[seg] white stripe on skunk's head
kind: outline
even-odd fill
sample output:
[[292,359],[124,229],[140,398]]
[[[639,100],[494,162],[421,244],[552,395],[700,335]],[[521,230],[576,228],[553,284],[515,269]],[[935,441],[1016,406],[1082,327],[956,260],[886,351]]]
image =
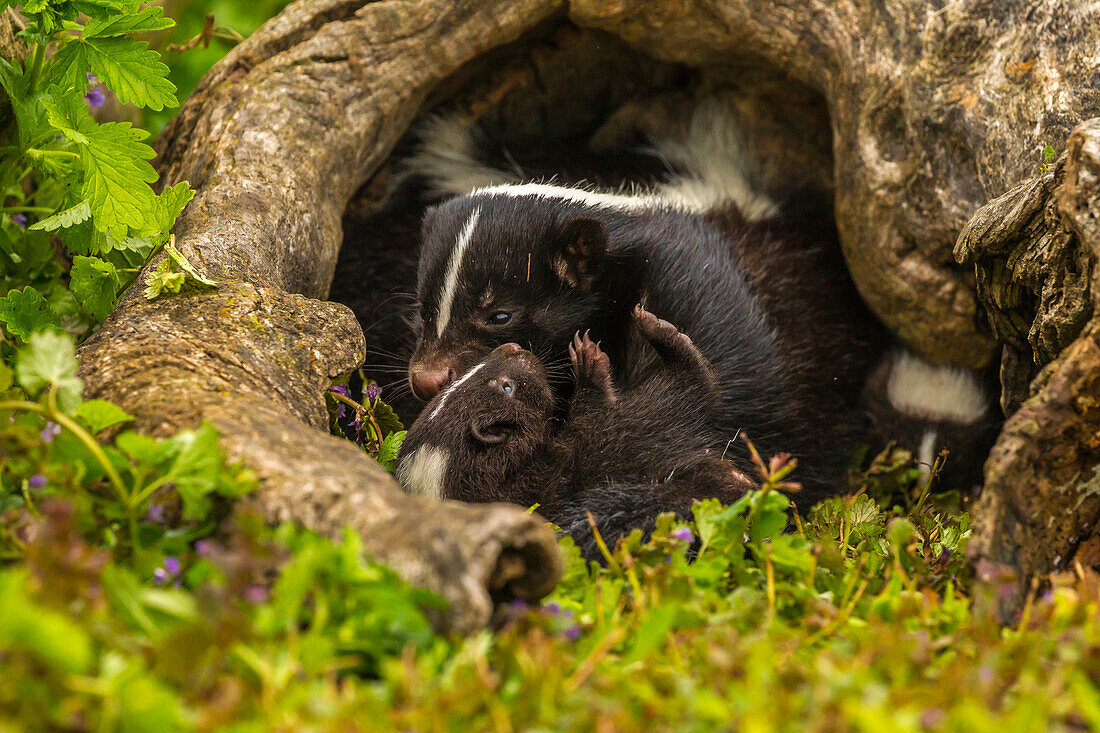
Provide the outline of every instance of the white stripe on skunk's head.
[[906,350],[895,357],[887,385],[887,396],[892,406],[900,412],[919,417],[967,424],[976,422],[985,416],[989,406],[989,401],[977,377],[971,370],[951,365],[933,364]]
[[442,499],[444,480],[450,458],[449,452],[440,447],[425,445],[417,449],[413,455],[399,464],[397,471],[397,477],[401,485],[408,493]]

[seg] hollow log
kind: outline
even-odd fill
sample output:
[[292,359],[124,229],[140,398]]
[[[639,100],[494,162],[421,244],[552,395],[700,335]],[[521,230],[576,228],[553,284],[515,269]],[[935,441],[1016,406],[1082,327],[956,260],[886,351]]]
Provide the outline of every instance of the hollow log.
[[[774,171],[797,170],[789,150],[805,151],[805,164],[821,170],[820,152],[831,147],[831,175],[844,254],[864,299],[904,343],[929,357],[982,368],[1000,356],[1006,406],[1015,411],[988,465],[975,552],[1038,574],[1067,561],[1065,551],[1089,547],[1096,516],[1095,376],[1097,368],[1094,269],[1096,254],[1094,138],[1087,120],[1100,115],[1100,4],[1075,0],[917,2],[726,0],[434,0],[399,4],[340,0],[298,0],[212,69],[163,135],[159,165],[166,183],[188,179],[198,193],[175,227],[180,249],[223,286],[217,291],[145,302],[135,286],[80,354],[90,396],[107,396],[136,414],[143,429],[161,434],[208,417],[221,428],[229,452],[259,469],[264,485],[252,501],[271,519],[294,518],[329,534],[344,522],[361,531],[371,552],[453,601],[452,627],[469,629],[487,619],[491,596],[535,597],[555,582],[558,562],[549,537],[532,518],[510,509],[425,505],[399,494],[390,479],[350,446],[324,435],[322,392],[330,377],[362,359],[362,338],[348,310],[316,300],[327,295],[341,239],[340,218],[354,192],[380,200],[387,157],[418,115],[476,83],[479,59],[541,27],[571,25],[621,38],[642,55],[692,68],[710,83],[741,89],[760,75],[822,99],[828,122],[829,140],[809,140],[790,125],[768,125],[769,101],[791,108],[779,93],[742,106],[749,128],[776,136],[766,148],[789,155]],[[1041,146],[1062,148],[1079,127],[1056,174],[1039,174]]]

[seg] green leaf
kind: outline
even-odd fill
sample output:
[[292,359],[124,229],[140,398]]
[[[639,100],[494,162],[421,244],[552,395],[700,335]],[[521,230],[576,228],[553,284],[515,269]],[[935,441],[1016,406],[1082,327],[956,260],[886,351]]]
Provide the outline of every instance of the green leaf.
[[80,128],[86,128],[95,124],[91,119],[85,106],[66,92],[63,88],[51,87],[48,93],[42,96],[41,100],[48,122],[53,128],[62,133],[72,142],[84,145],[90,142]]
[[75,410],[75,416],[82,421],[93,435],[115,425],[133,420],[133,417],[109,401],[98,399],[82,402]]
[[9,389],[13,383],[13,372],[7,365],[0,361],[0,392],[3,392]]
[[116,301],[120,280],[115,265],[98,258],[77,255],[74,259],[74,263],[70,271],[70,288],[82,307],[100,322],[109,315]]
[[52,57],[49,81],[64,89],[85,89],[87,72],[94,74],[124,102],[159,111],[167,107],[177,107],[175,95],[176,87],[167,78],[169,70],[155,51],[149,50],[147,42],[121,37],[89,37],[85,35],[66,44]]
[[166,475],[175,484],[183,503],[183,514],[186,519],[201,519],[209,510],[210,503],[206,496],[218,488],[220,471],[222,464],[222,454],[218,441],[218,433],[209,422],[204,422],[199,429],[182,431],[165,442],[178,452]]
[[175,22],[171,19],[162,17],[163,9],[155,5],[150,5],[135,12],[111,15],[101,19],[90,20],[85,26],[81,38],[102,38],[162,30],[175,26]]
[[216,286],[218,283],[199,274],[197,271],[181,253],[170,243],[164,246],[165,251],[169,256],[176,266],[180,267],[189,277],[206,286]]
[[55,86],[42,100],[50,124],[77,145],[84,172],[82,195],[88,202],[96,229],[123,241],[131,229],[145,228],[148,219],[156,217],[162,206],[149,184],[157,180],[157,175],[148,161],[156,155],[152,149],[142,142],[149,134],[127,123],[94,123],[81,101],[66,94]]
[[84,200],[76,205],[51,216],[32,225],[29,229],[36,230],[56,231],[58,229],[71,227],[87,220],[92,216],[88,200]]
[[42,296],[32,287],[28,285],[21,290],[10,290],[4,298],[0,298],[0,322],[3,322],[10,333],[25,340],[35,331],[42,331],[59,326],[59,317]]
[[148,133],[132,128],[129,123],[104,123],[87,130],[91,143],[80,146],[81,158],[85,171],[82,193],[90,202],[96,227],[120,240],[127,236],[128,228],[141,229],[149,218],[158,213],[157,197],[148,184],[156,181],[157,176],[148,160],[155,156],[153,150],[141,142]]
[[128,430],[115,437],[115,446],[131,459],[139,463],[157,464],[171,452],[171,447],[151,437]]
[[403,430],[403,426],[395,411],[388,405],[378,399],[371,408],[371,412],[383,435],[388,435]]
[[184,181],[173,186],[165,188],[157,199],[160,206],[154,226],[148,233],[167,232],[173,227],[178,217],[194,196],[194,192],[190,188],[188,182]]
[[165,258],[158,265],[155,270],[146,276],[143,294],[147,300],[151,300],[166,292],[179,293],[185,279],[185,274],[171,271],[171,262],[170,258]]
[[401,430],[388,434],[379,448],[378,459],[378,463],[388,470],[392,471],[394,462],[400,450],[402,444],[408,431]]
[[23,388],[32,396],[39,394],[47,385],[51,385],[56,394],[59,406],[66,412],[72,412],[81,401],[82,382],[76,375],[77,368],[74,343],[71,336],[57,331],[46,331],[32,334],[27,342],[27,346],[16,353],[15,369],[17,378]]
[[95,19],[122,14],[127,14],[135,12],[139,4],[138,0],[72,0],[71,4],[76,11]]

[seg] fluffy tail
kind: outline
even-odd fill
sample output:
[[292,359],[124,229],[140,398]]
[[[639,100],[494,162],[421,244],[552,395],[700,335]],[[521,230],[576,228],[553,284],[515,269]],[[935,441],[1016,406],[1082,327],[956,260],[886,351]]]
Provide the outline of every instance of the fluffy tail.
[[[733,207],[749,222],[776,216],[779,207],[759,188],[752,158],[747,153],[743,136],[733,113],[715,97],[702,101],[695,109],[682,135],[676,138],[655,139],[645,152],[662,160],[670,169],[668,180],[649,190],[641,188],[615,192],[616,196],[643,199],[696,213],[705,213]],[[516,183],[522,180],[520,176],[483,163],[484,151],[477,138],[477,128],[459,115],[435,115],[426,119],[419,128],[419,143],[413,154],[403,162],[403,174],[423,177],[432,193],[439,195],[460,195],[479,189]],[[543,186],[542,194],[548,195],[544,189],[565,187]]]
[[897,441],[918,458],[923,475],[927,477],[939,452],[945,448],[949,451],[949,463],[943,483],[949,488],[968,488],[981,482],[981,469],[995,436],[999,420],[994,413],[992,402],[978,374],[970,370],[955,366],[931,363],[908,351],[899,350],[887,356],[869,381],[865,396],[880,439]]
[[480,188],[517,182],[519,177],[484,163],[478,157],[482,147],[477,140],[477,128],[458,115],[433,115],[422,121],[418,132],[419,142],[414,153],[403,162],[402,175],[423,177],[431,193],[442,196],[451,196],[465,194]]
[[650,151],[663,160],[674,171],[668,181],[657,186],[659,195],[683,209],[698,212],[714,211],[733,205],[747,222],[758,221],[773,217],[778,213],[778,205],[762,190],[753,157],[749,153],[739,124],[729,107],[716,98],[708,98],[700,102],[693,112],[685,134],[679,139],[666,138],[653,140]]

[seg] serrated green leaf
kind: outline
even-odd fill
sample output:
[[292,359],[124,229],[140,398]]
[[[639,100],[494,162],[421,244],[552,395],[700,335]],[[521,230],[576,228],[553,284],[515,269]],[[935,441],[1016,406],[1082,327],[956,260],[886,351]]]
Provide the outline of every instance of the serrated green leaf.
[[117,292],[120,286],[120,281],[117,270],[113,264],[95,257],[75,256],[70,273],[70,289],[82,307],[100,322],[109,315],[117,299]]
[[373,416],[381,431],[385,436],[404,429],[400,419],[392,408],[379,399],[375,403],[371,410]]
[[100,19],[92,19],[85,26],[82,33],[82,38],[108,37],[163,30],[174,26],[175,22],[171,19],[162,17],[164,9],[155,5],[150,5],[137,11],[123,14],[116,14]]
[[90,201],[96,228],[109,234],[121,241],[125,239],[129,228],[140,229],[148,218],[156,215],[158,208],[156,195],[148,184],[156,180],[156,173],[147,161],[153,157],[152,148],[138,142],[145,137],[145,133],[130,127],[129,123],[106,123],[97,126],[88,134],[93,138],[91,144],[80,146],[81,158],[85,168],[85,176],[82,194]]
[[70,227],[88,220],[91,216],[91,210],[88,201],[84,200],[72,207],[64,210],[32,225],[29,229],[36,230],[56,231],[57,229]]
[[150,218],[156,217],[162,206],[149,184],[158,178],[148,161],[156,155],[152,149],[142,142],[149,134],[143,130],[135,129],[128,123],[95,123],[82,103],[53,86],[42,100],[50,124],[76,144],[84,171],[82,195],[89,204],[96,229],[123,241],[130,229],[142,229]]
[[128,14],[136,11],[139,4],[138,0],[71,0],[71,4],[76,11],[92,18],[108,17],[120,14]]
[[183,254],[170,243],[165,245],[164,249],[174,264],[184,271],[189,277],[204,285],[212,287],[218,285],[217,281],[208,278],[200,274],[196,270],[183,255]]
[[81,403],[75,410],[75,416],[82,421],[92,434],[96,434],[112,426],[133,420],[133,417],[117,406],[107,400],[95,399]]
[[27,339],[33,332],[59,327],[58,315],[35,289],[29,285],[20,290],[10,290],[4,298],[0,298],[0,322],[4,323],[8,332],[23,339]]
[[95,124],[91,119],[85,106],[68,95],[64,89],[55,86],[50,88],[49,92],[41,97],[41,103],[46,113],[47,119],[50,125],[63,134],[72,142],[84,145],[88,144],[89,140],[81,130]]
[[169,71],[156,52],[149,49],[146,42],[123,37],[82,37],[66,44],[53,56],[48,81],[64,89],[84,89],[89,71],[96,76],[124,102],[159,111],[167,107],[176,107],[175,87],[167,78]]
[[402,430],[388,434],[379,447],[378,458],[378,463],[388,470],[392,470],[393,464],[397,457],[407,433],[407,431]]
[[175,293],[179,292],[185,280],[185,274],[171,271],[170,260],[166,258],[160,262],[155,270],[146,276],[143,294],[147,300],[152,300],[165,292]]
[[186,181],[182,181],[174,186],[168,187],[163,190],[158,198],[161,205],[161,215],[158,222],[158,231],[167,232],[172,228],[185,207],[193,198],[195,194]]
[[77,367],[75,356],[75,347],[71,336],[57,331],[45,331],[32,334],[27,341],[27,345],[16,353],[15,373],[20,385],[32,396],[39,394],[48,385],[52,385],[61,409],[69,413],[81,402],[82,382],[76,375]]

